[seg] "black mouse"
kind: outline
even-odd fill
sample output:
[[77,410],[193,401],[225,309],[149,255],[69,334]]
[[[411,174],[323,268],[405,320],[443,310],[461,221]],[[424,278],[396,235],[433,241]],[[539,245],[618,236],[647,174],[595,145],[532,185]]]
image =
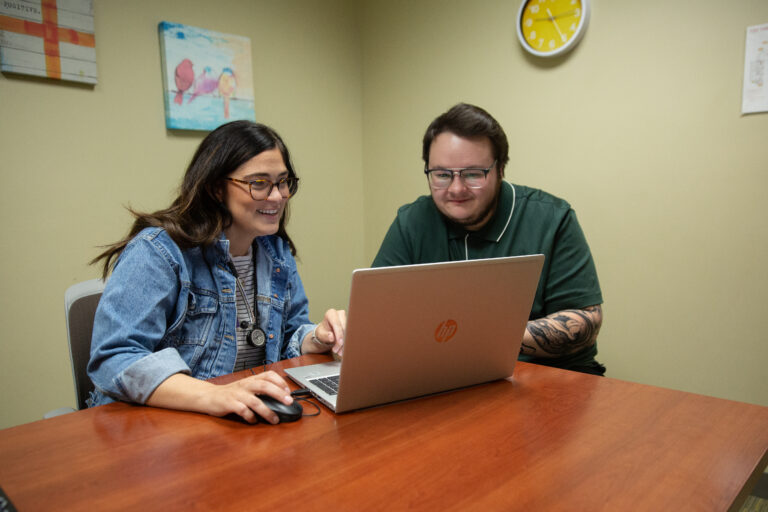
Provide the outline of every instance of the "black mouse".
[[257,395],[258,398],[271,410],[277,414],[280,423],[285,423],[297,421],[302,417],[303,411],[303,407],[295,399],[292,404],[288,405],[268,395]]

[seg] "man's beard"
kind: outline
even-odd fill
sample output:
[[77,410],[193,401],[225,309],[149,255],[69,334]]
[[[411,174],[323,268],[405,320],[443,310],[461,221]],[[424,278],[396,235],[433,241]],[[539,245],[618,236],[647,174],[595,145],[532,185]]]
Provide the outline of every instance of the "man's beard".
[[499,202],[501,187],[501,180],[499,180],[493,200],[489,202],[481,212],[469,218],[457,220],[449,218],[449,221],[468,230],[480,222],[485,221],[482,225],[475,228],[474,230],[478,230],[485,226],[495,212]]

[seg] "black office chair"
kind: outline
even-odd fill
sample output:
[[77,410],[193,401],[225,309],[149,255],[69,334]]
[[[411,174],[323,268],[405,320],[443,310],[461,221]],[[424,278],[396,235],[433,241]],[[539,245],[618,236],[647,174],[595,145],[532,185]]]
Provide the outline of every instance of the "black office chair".
[[87,374],[86,369],[90,356],[90,345],[95,313],[105,285],[101,279],[93,279],[70,286],[65,293],[65,313],[72,371],[77,403],[77,409],[69,407],[63,407],[46,413],[43,418],[48,418],[87,408],[86,401],[94,387]]

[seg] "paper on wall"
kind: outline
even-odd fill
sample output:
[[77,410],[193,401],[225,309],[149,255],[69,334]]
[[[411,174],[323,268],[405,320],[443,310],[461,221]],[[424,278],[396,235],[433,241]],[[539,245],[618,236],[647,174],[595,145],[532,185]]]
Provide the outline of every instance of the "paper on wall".
[[744,75],[742,103],[742,114],[768,111],[768,23],[747,27]]

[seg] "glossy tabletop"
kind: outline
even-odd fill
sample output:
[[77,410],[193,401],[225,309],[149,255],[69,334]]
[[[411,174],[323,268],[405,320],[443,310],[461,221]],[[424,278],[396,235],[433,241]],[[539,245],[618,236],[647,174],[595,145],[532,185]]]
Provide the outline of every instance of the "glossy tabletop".
[[[0,431],[0,486],[18,510],[244,510],[297,508],[303,510],[565,510],[584,511],[737,510],[768,461],[768,408],[529,364],[520,362],[510,379],[429,397],[338,415],[320,406],[321,414],[283,425],[253,425],[196,414],[118,403],[18,426]],[[307,356],[272,365],[273,370],[327,360],[327,356]],[[220,384],[249,374],[242,372],[217,379]]]

